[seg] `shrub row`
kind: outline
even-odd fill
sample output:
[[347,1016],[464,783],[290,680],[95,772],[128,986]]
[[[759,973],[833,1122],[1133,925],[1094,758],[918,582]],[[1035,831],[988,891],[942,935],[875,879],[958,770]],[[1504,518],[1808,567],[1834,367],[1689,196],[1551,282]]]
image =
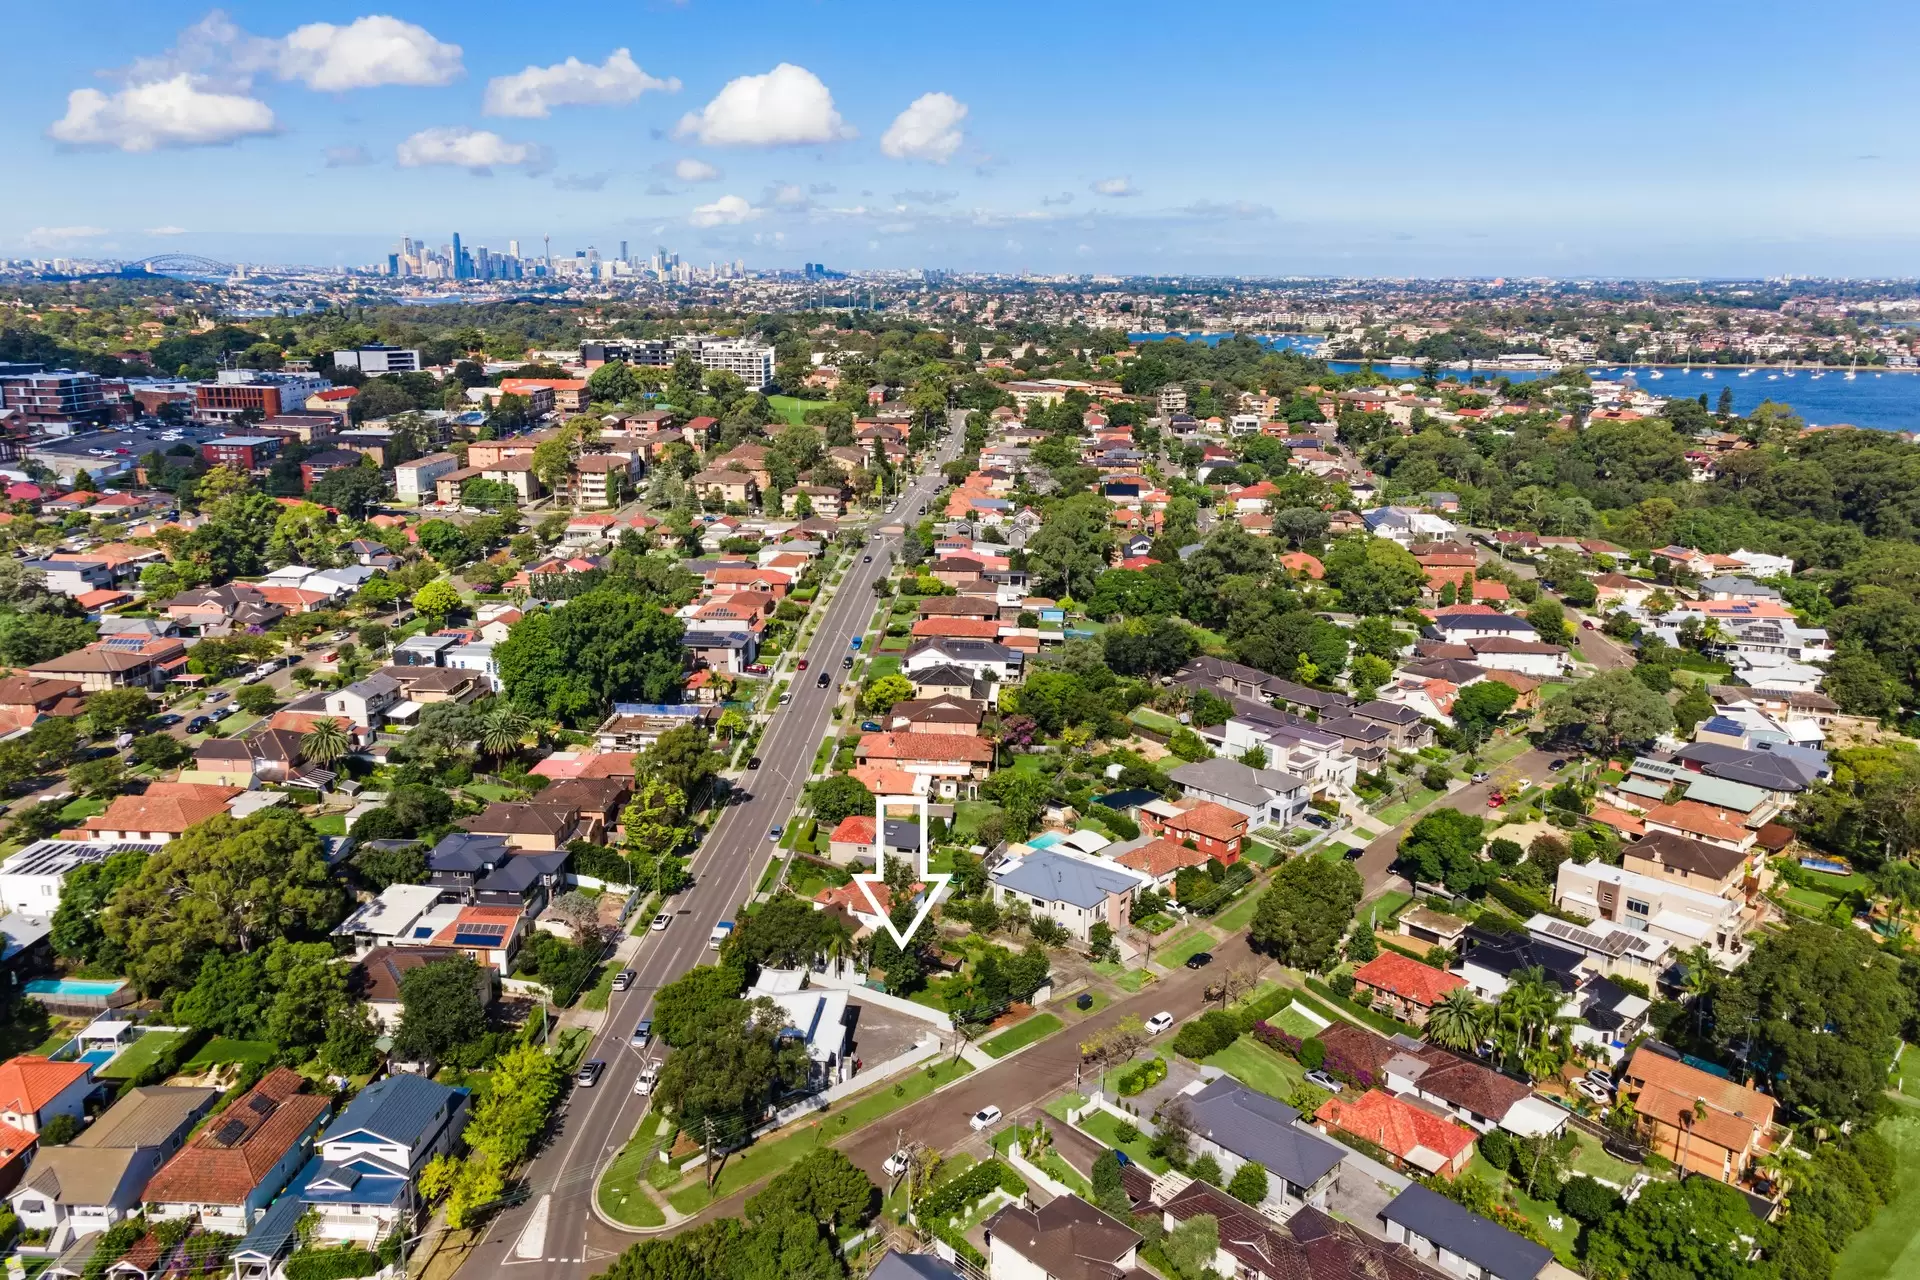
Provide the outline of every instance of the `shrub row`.
[[1025,1183],[1010,1166],[997,1159],[992,1159],[973,1166],[957,1177],[937,1187],[923,1198],[915,1208],[916,1217],[928,1224],[943,1222],[963,1212],[996,1188],[1004,1189],[1014,1196],[1024,1195],[1027,1189]]
[[344,1280],[373,1275],[382,1265],[380,1258],[372,1252],[356,1246],[344,1245],[336,1248],[299,1250],[289,1256],[284,1266],[286,1280]]

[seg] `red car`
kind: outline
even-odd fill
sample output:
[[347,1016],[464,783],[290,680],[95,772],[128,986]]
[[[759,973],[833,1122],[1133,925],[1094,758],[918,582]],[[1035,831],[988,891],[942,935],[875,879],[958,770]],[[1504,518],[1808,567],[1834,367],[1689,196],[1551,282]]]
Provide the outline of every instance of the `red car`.
[[800,671],[805,671],[808,667],[808,660],[804,657],[797,660],[796,669]]
[[1486,802],[1488,807],[1495,808],[1502,806],[1506,803],[1506,798],[1503,793],[1495,791],[1489,795]]

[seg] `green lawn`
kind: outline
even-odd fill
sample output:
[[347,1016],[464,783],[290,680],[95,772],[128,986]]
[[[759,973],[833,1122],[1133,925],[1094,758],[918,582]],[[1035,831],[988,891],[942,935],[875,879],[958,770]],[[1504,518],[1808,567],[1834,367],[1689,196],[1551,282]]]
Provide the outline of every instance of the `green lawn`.
[[1257,910],[1261,894],[1250,890],[1243,895],[1241,900],[1213,919],[1215,924],[1231,933],[1238,933],[1249,927]]
[[1077,1002],[1081,996],[1077,995],[1067,1002],[1064,1008],[1077,1018],[1083,1019],[1096,1014],[1111,1002],[1109,995],[1101,990],[1084,993],[1091,996],[1091,1004],[1085,1011],[1079,1008]]
[[944,1060],[931,1068],[918,1070],[889,1085],[884,1084],[823,1118],[776,1141],[756,1144],[728,1158],[709,1197],[704,1179],[669,1196],[670,1204],[683,1213],[696,1212],[716,1198],[724,1198],[786,1168],[817,1147],[836,1140],[934,1091],[937,1087],[972,1072],[971,1066],[963,1061]]
[[1287,1100],[1304,1080],[1305,1070],[1296,1062],[1246,1036],[1242,1036],[1227,1048],[1205,1059],[1207,1064],[1221,1068],[1251,1088],[1282,1101]]
[[150,1032],[142,1036],[110,1063],[97,1073],[101,1079],[130,1079],[160,1060],[187,1032]]
[[1046,757],[1032,754],[1015,755],[1010,768],[1016,774],[1037,778],[1048,776],[1047,761]]
[[269,1063],[278,1053],[278,1046],[270,1042],[233,1039],[216,1035],[204,1045],[188,1060],[183,1069],[188,1074],[198,1074],[216,1065],[231,1063]]
[[1420,788],[1411,793],[1406,800],[1391,805],[1374,815],[1382,822],[1390,826],[1397,825],[1411,816],[1439,797],[1440,792],[1424,788]]
[[1403,909],[1412,902],[1412,894],[1402,891],[1394,890],[1386,893],[1361,908],[1363,913],[1371,911],[1376,928],[1388,927]]
[[1250,840],[1243,843],[1242,850],[1243,857],[1263,867],[1269,866],[1283,856],[1280,851],[1270,845]]
[[589,1011],[604,1011],[607,1007],[611,997],[613,980],[621,966],[612,960],[601,965],[596,982],[579,997],[579,1004],[582,1009]]
[[640,1186],[643,1174],[648,1173],[647,1159],[655,1153],[655,1134],[648,1132],[636,1136],[606,1170],[600,1180],[597,1196],[600,1209],[617,1221],[633,1227],[657,1227],[665,1224],[665,1215],[658,1205]]
[[1914,1229],[1920,1218],[1920,1109],[1903,1107],[1879,1125],[1879,1131],[1894,1148],[1897,1166],[1895,1200],[1883,1207],[1870,1224],[1852,1238],[1839,1260],[1837,1273],[1849,1280],[1890,1280],[1920,1274],[1920,1233]]
[[494,803],[510,800],[521,794],[516,789],[496,784],[482,783],[469,783],[463,787],[463,791],[474,798],[487,803]]
[[333,813],[318,816],[311,819],[310,824],[316,833],[325,836],[344,836],[346,832],[346,815],[342,813]]
[[1166,968],[1179,968],[1193,955],[1209,949],[1215,941],[1212,935],[1204,929],[1194,929],[1165,946],[1156,948],[1153,957],[1155,962]]
[[1130,712],[1129,719],[1137,724],[1164,734],[1170,735],[1181,727],[1178,721],[1171,717],[1148,708],[1142,707]]
[[1511,737],[1498,739],[1488,744],[1479,751],[1478,756],[1482,763],[1488,765],[1496,765],[1512,760],[1530,749],[1532,743],[1524,736],[1516,735]]
[[[1512,1191],[1512,1207],[1532,1222],[1563,1264],[1577,1268],[1579,1263],[1572,1250],[1580,1230],[1578,1222],[1563,1212],[1554,1203],[1531,1199],[1512,1186],[1510,1177],[1492,1165],[1476,1151],[1465,1173],[1487,1180],[1497,1187],[1504,1185]],[[1549,1217],[1561,1218],[1562,1226],[1557,1232],[1549,1224]]]
[[803,425],[804,415],[809,408],[821,408],[825,402],[805,400],[795,397],[776,395],[767,397],[769,405],[788,425]]
[[1165,1173],[1170,1167],[1166,1161],[1149,1154],[1149,1140],[1144,1135],[1124,1144],[1118,1140],[1117,1131],[1121,1121],[1111,1113],[1104,1110],[1096,1110],[1082,1119],[1078,1126],[1108,1146],[1125,1152],[1134,1163],[1141,1165],[1156,1174]]
[[1272,1017],[1267,1020],[1270,1024],[1304,1040],[1318,1035],[1324,1028],[1316,1024],[1296,1009],[1289,1006],[1281,1009]]
[[977,833],[980,824],[987,816],[1000,812],[999,807],[991,801],[973,800],[956,801],[952,832],[955,843],[972,843],[972,836]]
[[77,823],[104,812],[107,807],[107,801],[95,798],[76,798],[64,806],[60,813],[61,819],[68,823]]
[[1118,986],[1127,991],[1136,994],[1144,988],[1153,977],[1146,969],[1127,969],[1111,976],[1111,980]]
[[982,1051],[997,1059],[1033,1043],[1061,1029],[1064,1024],[1059,1017],[1050,1013],[1041,1013],[980,1044]]

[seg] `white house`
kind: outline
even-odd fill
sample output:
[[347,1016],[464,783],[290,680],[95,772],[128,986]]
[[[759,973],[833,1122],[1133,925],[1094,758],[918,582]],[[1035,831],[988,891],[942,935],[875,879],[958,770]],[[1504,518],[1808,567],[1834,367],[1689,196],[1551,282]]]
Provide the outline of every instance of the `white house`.
[[159,845],[103,840],[70,840],[47,839],[36,841],[0,863],[0,904],[6,911],[33,916],[50,916],[59,903],[66,878],[75,868],[103,861],[113,853],[126,850],[152,853]]

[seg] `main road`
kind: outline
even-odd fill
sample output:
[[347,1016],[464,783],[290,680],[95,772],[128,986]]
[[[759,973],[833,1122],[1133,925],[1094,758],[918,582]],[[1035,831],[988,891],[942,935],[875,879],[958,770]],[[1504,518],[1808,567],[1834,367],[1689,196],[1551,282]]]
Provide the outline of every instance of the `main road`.
[[[461,1264],[462,1275],[485,1276],[519,1265],[542,1277],[570,1280],[600,1272],[629,1239],[594,1221],[591,1205],[600,1168],[628,1140],[646,1107],[632,1090],[645,1058],[628,1046],[634,1026],[650,1013],[656,991],[711,956],[707,941],[718,922],[731,919],[752,893],[772,851],[768,831],[791,816],[841,694],[841,658],[864,631],[877,603],[872,589],[897,553],[902,535],[879,534],[868,540],[833,591],[807,652],[810,671],[793,675],[788,704],[774,708],[757,749],[763,767],[742,776],[747,797],[725,806],[691,862],[694,885],[667,903],[673,921],[665,931],[643,933],[629,965],[637,974],[632,988],[611,998],[606,1019],[586,1055],[607,1065],[595,1087],[571,1089],[548,1141],[524,1175],[525,1202],[495,1216],[483,1242]],[[927,470],[874,525],[912,524],[945,484],[938,467],[956,456],[964,437],[964,414],[956,413]],[[829,674],[827,687],[819,686],[815,672]]]

